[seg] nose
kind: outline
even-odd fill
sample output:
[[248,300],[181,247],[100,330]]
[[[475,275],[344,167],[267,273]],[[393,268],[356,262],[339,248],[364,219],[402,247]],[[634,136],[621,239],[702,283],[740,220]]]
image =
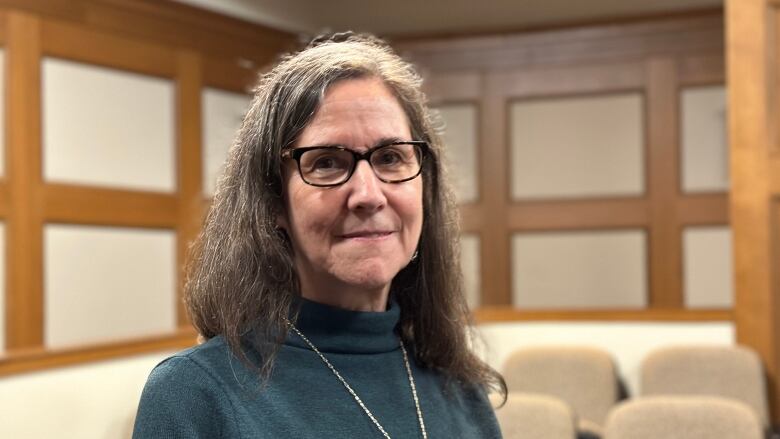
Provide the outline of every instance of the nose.
[[349,210],[356,210],[366,212],[373,212],[383,209],[387,202],[382,186],[386,184],[380,181],[367,161],[361,159],[357,164],[354,172],[347,184],[350,190],[349,196],[347,201]]

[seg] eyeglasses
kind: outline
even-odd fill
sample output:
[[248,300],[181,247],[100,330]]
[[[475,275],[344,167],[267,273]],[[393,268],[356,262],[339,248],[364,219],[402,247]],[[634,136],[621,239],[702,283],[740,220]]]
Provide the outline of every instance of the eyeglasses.
[[399,141],[376,146],[363,153],[358,152],[341,146],[317,146],[292,149],[284,152],[281,158],[293,158],[297,163],[299,172],[304,182],[312,186],[327,187],[340,185],[348,181],[356,169],[358,161],[366,160],[379,180],[388,183],[399,183],[413,179],[421,173],[423,159],[428,149],[427,143],[423,141]]

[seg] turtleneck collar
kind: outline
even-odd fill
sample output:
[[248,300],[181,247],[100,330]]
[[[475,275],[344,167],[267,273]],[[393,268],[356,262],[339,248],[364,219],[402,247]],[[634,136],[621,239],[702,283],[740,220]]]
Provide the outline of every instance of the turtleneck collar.
[[[388,309],[383,312],[352,311],[334,307],[301,298],[299,315],[295,325],[321,352],[352,354],[368,354],[392,351],[399,348],[399,340],[395,330],[400,318],[400,308],[396,302],[390,300]],[[284,345],[310,349],[310,347],[294,332],[290,331]]]

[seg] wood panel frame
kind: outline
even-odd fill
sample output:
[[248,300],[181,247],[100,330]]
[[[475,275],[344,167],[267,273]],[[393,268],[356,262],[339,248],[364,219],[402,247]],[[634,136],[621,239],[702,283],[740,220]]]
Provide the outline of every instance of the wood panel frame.
[[[421,67],[432,102],[482,99],[480,185],[484,195],[477,204],[461,205],[462,231],[480,235],[482,262],[482,308],[475,313],[482,322],[493,318],[542,319],[559,316],[593,320],[641,316],[645,312],[654,318],[680,320],[704,318],[732,320],[731,310],[683,310],[682,273],[682,230],[689,225],[728,225],[728,196],[722,193],[704,194],[681,193],[679,182],[680,144],[679,134],[680,90],[685,87],[724,83],[723,14],[717,10],[644,22],[523,33],[512,35],[408,39],[395,42],[400,52]],[[616,93],[641,92],[645,98],[645,193],[635,197],[599,197],[570,200],[511,200],[509,189],[508,103],[514,100]],[[587,229],[623,229],[627,228],[645,229],[649,239],[650,307],[647,311],[576,311],[572,314],[538,310],[517,311],[511,308],[510,239],[513,233]]]
[[[169,334],[81,347],[51,350],[45,347],[43,333],[43,227],[48,223],[166,229],[175,231],[177,238],[177,266],[183,268],[189,245],[199,232],[207,204],[202,192],[201,92],[207,84],[242,93],[257,79],[256,66],[275,57],[283,46],[291,45],[292,36],[243,23],[236,29],[228,28],[235,20],[162,2],[115,0],[35,0],[28,2],[0,0],[0,45],[6,46],[7,83],[6,140],[7,170],[5,179],[0,179],[0,220],[7,221],[6,352],[0,358],[0,376],[159,350],[176,349],[194,345],[196,335],[189,323],[181,297],[184,281],[184,271],[178,273],[177,331]],[[169,79],[176,86],[176,188],[173,194],[69,184],[45,181],[42,176],[41,63],[46,56]],[[177,29],[187,34],[199,33],[213,27],[219,28],[214,40],[201,48],[170,32]],[[183,19],[170,11],[185,11]],[[134,20],[144,29],[131,29]],[[238,46],[251,50],[237,51]]]

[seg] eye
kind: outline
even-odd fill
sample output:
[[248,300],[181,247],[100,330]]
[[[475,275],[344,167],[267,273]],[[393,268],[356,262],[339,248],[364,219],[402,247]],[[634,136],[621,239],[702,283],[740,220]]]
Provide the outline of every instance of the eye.
[[342,172],[351,166],[351,154],[338,150],[317,149],[306,152],[302,157],[301,160],[302,169],[307,173],[325,173]]
[[396,150],[392,148],[384,148],[376,152],[373,161],[375,165],[384,166],[390,166],[397,165],[404,162],[404,158],[400,151]]

